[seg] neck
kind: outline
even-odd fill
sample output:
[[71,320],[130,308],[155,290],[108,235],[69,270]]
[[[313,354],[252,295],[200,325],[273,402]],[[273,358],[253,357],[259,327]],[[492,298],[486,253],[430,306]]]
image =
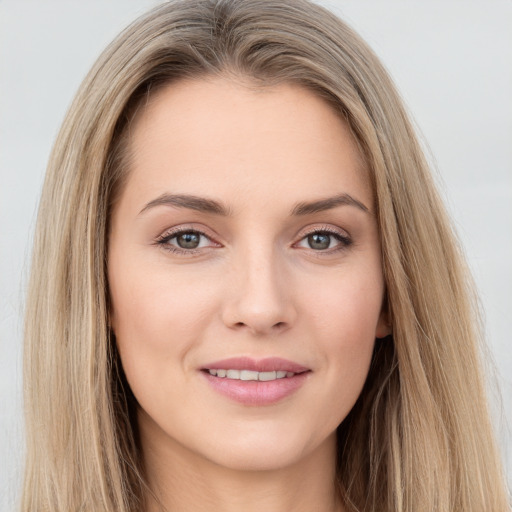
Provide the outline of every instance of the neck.
[[147,437],[141,424],[141,437],[144,461],[147,479],[152,492],[147,495],[147,512],[203,512],[214,510],[224,512],[259,512],[263,510],[274,512],[309,512],[313,510],[321,512],[343,512],[337,490],[335,474],[336,441],[333,435],[312,453],[301,458],[296,463],[281,467],[263,470],[245,470],[228,468],[206,459],[168,438],[162,443],[154,431]]

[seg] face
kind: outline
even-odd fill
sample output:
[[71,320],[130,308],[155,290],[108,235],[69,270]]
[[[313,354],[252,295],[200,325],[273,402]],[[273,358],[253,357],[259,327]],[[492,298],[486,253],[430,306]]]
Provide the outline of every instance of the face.
[[382,307],[384,289],[378,232],[367,173],[347,125],[319,98],[299,86],[283,85],[261,90],[222,78],[178,82],[156,93],[131,126],[129,175],[112,216],[108,269],[112,303],[111,320],[127,379],[139,405],[138,418],[142,441],[161,453],[180,453],[231,468],[267,469],[285,467],[328,447],[333,452],[336,429],[354,405],[367,375],[375,339],[388,333]]

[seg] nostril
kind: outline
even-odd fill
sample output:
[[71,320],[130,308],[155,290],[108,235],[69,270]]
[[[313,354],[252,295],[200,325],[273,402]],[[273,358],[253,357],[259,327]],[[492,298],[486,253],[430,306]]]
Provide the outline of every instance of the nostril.
[[[273,331],[275,329],[282,329],[287,325],[286,322],[283,322],[281,321],[276,323],[272,326]],[[242,322],[238,322],[232,327],[237,328],[249,327],[249,324]]]

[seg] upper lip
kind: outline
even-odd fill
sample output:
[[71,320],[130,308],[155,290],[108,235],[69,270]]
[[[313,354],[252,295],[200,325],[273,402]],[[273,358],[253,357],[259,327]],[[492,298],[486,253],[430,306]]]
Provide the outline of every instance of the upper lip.
[[223,369],[246,370],[261,372],[282,371],[297,373],[301,373],[310,370],[310,369],[292,361],[276,357],[271,357],[260,359],[253,359],[249,357],[235,357],[216,361],[204,365],[201,369],[205,370],[214,369]]

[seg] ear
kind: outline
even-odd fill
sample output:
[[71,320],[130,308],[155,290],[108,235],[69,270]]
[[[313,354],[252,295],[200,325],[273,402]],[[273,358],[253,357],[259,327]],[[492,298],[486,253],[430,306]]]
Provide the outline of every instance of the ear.
[[387,310],[387,309],[384,305],[380,314],[376,328],[375,337],[378,338],[384,338],[392,334],[392,328],[389,320],[389,316]]

